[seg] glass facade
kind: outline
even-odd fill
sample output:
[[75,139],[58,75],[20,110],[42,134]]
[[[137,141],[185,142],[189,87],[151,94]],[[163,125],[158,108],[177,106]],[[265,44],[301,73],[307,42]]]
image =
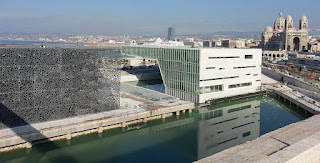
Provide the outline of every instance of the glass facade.
[[217,92],[223,91],[223,85],[213,85],[215,86],[211,86],[201,87],[199,93],[202,94],[208,93]]
[[[173,89],[194,94],[200,94],[204,92],[203,88],[199,88],[199,60],[200,50],[195,48],[196,49],[186,49],[172,48],[150,47],[142,47],[126,46],[122,46],[122,53],[148,58],[157,59],[159,63],[160,70],[167,90],[169,88]],[[216,89],[212,89],[208,88],[211,89],[207,92],[212,92]]]
[[252,82],[248,82],[250,83],[244,83],[229,85],[228,87],[229,89],[242,87],[249,86],[253,85],[252,84]]

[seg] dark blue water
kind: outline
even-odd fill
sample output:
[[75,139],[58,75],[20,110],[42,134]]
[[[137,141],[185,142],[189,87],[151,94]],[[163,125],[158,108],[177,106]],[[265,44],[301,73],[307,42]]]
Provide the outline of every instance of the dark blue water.
[[161,119],[133,125],[128,127],[109,130],[105,131],[101,134],[96,133],[75,138],[68,141],[64,140],[36,145],[31,149],[22,149],[1,154],[7,162],[120,162],[189,162],[195,161],[234,146],[256,138],[261,135],[287,125],[305,119],[311,115],[295,108],[291,108],[280,100],[268,97],[258,97],[244,100],[239,100],[227,103],[219,104],[201,108],[191,114],[186,113],[179,116],[173,116],[165,119]]

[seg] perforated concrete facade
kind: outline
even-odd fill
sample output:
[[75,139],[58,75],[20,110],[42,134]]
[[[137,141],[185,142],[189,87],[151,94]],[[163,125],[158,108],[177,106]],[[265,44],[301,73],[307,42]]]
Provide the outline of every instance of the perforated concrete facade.
[[0,48],[0,107],[0,120],[1,118],[0,128],[11,127],[71,117],[75,116],[102,112],[119,108],[120,74],[118,60],[120,54],[120,50],[108,49],[88,49],[66,48]]

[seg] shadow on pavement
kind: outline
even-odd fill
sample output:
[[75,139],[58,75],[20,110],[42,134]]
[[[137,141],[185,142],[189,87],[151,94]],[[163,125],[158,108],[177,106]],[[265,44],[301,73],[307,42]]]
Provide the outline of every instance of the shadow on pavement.
[[[0,122],[6,126],[8,128],[9,128],[26,141],[32,144],[32,142],[30,142],[23,136],[18,132],[17,128],[14,128],[17,126],[12,126],[12,122],[11,124],[10,121],[14,121],[18,122],[21,126],[29,126],[31,132],[32,130],[33,134],[37,134],[40,136],[38,137],[43,137],[42,141],[43,140],[49,139],[41,133],[36,129],[33,127],[22,118],[18,116],[18,115],[1,103],[0,104]],[[62,162],[60,161],[67,162],[76,162],[76,160],[67,153],[63,153],[65,154],[57,157],[53,157],[50,161],[55,162]],[[27,157],[21,162],[39,162],[38,158],[34,157],[30,156],[32,157]],[[39,148],[32,148],[29,150],[36,150],[43,155],[49,151],[47,149]],[[51,149],[55,149],[60,147],[56,144],[57,143],[51,141],[47,144]],[[5,162],[5,160],[0,156],[0,163]]]

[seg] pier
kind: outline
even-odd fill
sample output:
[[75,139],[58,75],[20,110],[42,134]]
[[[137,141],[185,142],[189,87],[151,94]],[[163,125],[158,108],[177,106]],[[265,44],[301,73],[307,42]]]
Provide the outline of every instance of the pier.
[[298,108],[301,108],[315,115],[320,113],[320,103],[302,94],[287,87],[286,89],[280,88],[273,88],[274,90],[275,95],[278,97],[283,98],[284,101],[287,101],[291,104],[289,105],[294,105]]

